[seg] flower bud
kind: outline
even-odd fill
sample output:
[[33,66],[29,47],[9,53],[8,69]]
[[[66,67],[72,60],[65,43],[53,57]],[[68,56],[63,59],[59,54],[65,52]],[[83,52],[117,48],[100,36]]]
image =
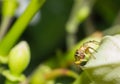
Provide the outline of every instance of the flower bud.
[[45,74],[49,73],[50,71],[51,73],[51,68],[45,65],[40,65],[33,73],[30,78],[30,84],[54,84],[54,80],[48,80],[45,78]]
[[15,75],[20,75],[25,69],[28,65],[30,60],[30,50],[28,44],[24,41],[21,42],[15,46],[15,47],[11,49],[9,56],[8,65],[10,69],[10,72]]
[[18,6],[18,4],[17,0],[10,0],[12,1],[8,0],[3,0],[2,11],[2,13],[4,17],[7,16],[8,16],[12,17],[14,14],[14,13],[16,10]]

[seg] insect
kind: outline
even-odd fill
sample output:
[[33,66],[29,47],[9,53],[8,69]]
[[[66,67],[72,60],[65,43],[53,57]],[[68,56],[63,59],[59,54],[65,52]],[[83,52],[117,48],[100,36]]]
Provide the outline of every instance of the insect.
[[89,41],[83,44],[80,48],[76,50],[75,55],[75,62],[73,62],[77,65],[80,65],[80,67],[84,66],[88,61],[92,55],[94,58],[95,58],[92,54],[95,52],[98,52],[96,50],[99,45],[99,42],[98,42],[94,40],[90,41]]

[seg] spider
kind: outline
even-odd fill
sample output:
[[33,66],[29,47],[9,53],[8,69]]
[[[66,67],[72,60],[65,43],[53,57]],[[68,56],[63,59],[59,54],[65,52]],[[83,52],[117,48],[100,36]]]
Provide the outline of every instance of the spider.
[[95,59],[95,57],[91,54],[98,51],[96,51],[98,44],[99,46],[99,42],[98,42],[94,40],[86,42],[80,47],[80,48],[76,50],[75,55],[75,62],[73,62],[77,65],[80,65],[80,67],[84,66],[88,61],[92,55]]

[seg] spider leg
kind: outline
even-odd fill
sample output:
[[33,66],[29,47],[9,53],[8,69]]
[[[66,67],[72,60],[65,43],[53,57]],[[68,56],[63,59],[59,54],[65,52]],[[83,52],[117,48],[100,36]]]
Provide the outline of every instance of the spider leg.
[[84,64],[82,63],[89,61],[86,59],[81,59],[82,62],[81,63],[79,66],[83,71],[84,67],[83,65],[87,64],[86,63]]
[[87,48],[87,53],[90,53],[93,58],[96,59],[94,55],[92,54],[94,53],[90,51],[90,49],[97,53],[97,52],[94,48],[90,47]]
[[80,60],[74,62],[76,65],[80,65],[81,63],[89,61],[86,59],[80,59]]
[[89,44],[90,42],[95,44],[98,45],[100,44],[100,42],[93,40],[92,41],[88,41]]
[[89,49],[91,49],[97,53],[97,52],[94,48],[90,47],[88,47],[89,52],[92,54]]
[[82,71],[84,68],[84,66],[80,66],[82,65],[79,66]]

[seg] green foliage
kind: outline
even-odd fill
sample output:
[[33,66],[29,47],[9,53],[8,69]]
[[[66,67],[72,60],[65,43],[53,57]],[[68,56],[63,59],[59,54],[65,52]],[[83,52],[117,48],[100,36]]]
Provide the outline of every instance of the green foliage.
[[[109,35],[120,34],[120,13],[119,6],[120,0],[114,0],[114,2],[111,0],[52,0],[37,0],[29,0],[27,8],[24,11],[15,21],[15,12],[19,9],[17,8],[22,8],[17,0],[2,0],[0,3],[1,16],[0,35],[0,74],[5,78],[4,83],[0,79],[0,83],[5,84],[57,84],[55,83],[66,84],[120,84],[119,75],[119,50],[119,41],[120,35],[111,36]],[[97,52],[91,53],[89,52],[88,48],[84,48],[82,52],[85,57],[79,59],[84,59],[87,57],[87,53],[89,53],[89,57],[88,57],[86,65],[82,66],[76,65],[74,64],[75,60],[74,56],[77,48],[78,50],[81,46],[86,47],[82,45],[87,41],[91,41],[94,40],[100,42],[99,48],[94,50]],[[40,20],[34,25],[29,25],[32,20],[42,6],[42,10],[40,11]],[[28,41],[20,41],[23,39]],[[58,79],[63,78],[63,81]],[[28,48],[30,44],[30,49]],[[18,40],[20,43],[18,44]],[[25,70],[25,74],[23,73]],[[37,18],[39,19],[38,15]],[[111,27],[109,26],[114,25]],[[87,46],[90,47],[92,46]]]

